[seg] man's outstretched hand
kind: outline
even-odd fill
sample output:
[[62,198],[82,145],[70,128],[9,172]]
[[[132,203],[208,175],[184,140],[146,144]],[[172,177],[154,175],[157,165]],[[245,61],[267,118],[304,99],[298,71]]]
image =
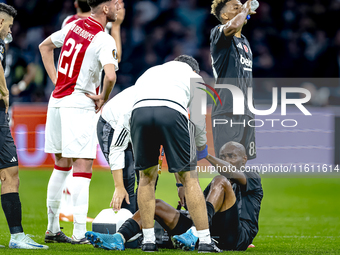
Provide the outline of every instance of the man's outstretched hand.
[[129,197],[129,195],[124,187],[119,188],[117,187],[114,192],[112,200],[110,204],[110,207],[112,207],[114,211],[118,211],[121,209],[121,205],[124,199],[125,199],[126,203],[129,204],[130,204]]

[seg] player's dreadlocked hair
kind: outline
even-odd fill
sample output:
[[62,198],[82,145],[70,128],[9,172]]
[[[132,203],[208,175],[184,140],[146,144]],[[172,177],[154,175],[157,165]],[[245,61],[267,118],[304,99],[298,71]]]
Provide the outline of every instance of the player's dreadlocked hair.
[[77,0],[77,2],[78,6],[83,13],[88,12],[90,11],[90,7],[87,2],[87,0]]
[[218,20],[222,22],[221,17],[220,18],[221,11],[227,2],[232,1],[230,0],[213,0],[213,2],[211,6],[211,14],[213,14]]
[[181,55],[177,57],[173,60],[176,61],[183,62],[188,64],[193,70],[194,71],[196,71],[196,73],[199,73],[200,71],[198,62],[193,57],[186,55]]
[[16,17],[17,13],[17,12],[12,6],[2,3],[0,3],[0,13],[3,12],[14,18]]
[[87,0],[88,5],[92,8],[95,8],[99,5],[105,2],[112,1],[110,0]]

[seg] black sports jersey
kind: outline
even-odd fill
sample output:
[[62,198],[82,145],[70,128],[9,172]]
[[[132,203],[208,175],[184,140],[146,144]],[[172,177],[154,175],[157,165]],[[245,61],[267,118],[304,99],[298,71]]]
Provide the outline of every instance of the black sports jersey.
[[[0,60],[4,71],[5,71],[6,65],[6,55],[5,44],[3,40],[1,38],[0,41]],[[0,100],[0,108],[5,108],[5,104],[3,100]],[[0,75],[6,75],[3,73],[1,74]]]
[[[247,88],[252,86],[252,68],[253,58],[251,49],[248,41],[244,35],[240,38],[233,35],[226,37],[223,31],[223,25],[218,25],[211,30],[210,41],[210,49],[211,53],[213,70],[216,82],[216,84],[227,84],[236,86],[242,90],[244,96],[245,114],[253,118],[254,114],[249,110],[247,100]],[[233,111],[233,98],[229,89],[216,89],[221,98],[223,105],[219,104],[213,106],[212,113],[212,117],[219,114],[232,113]]]
[[[258,173],[250,172],[244,172],[247,179],[247,183],[246,186],[236,185],[238,184],[233,184],[233,188],[235,193],[237,206],[239,211],[240,220],[242,227],[248,230],[247,232],[250,234],[251,239],[254,239],[258,231],[258,223],[259,213],[263,196],[263,192],[260,175]],[[238,244],[239,246],[243,244]],[[242,238],[239,239],[242,240]]]

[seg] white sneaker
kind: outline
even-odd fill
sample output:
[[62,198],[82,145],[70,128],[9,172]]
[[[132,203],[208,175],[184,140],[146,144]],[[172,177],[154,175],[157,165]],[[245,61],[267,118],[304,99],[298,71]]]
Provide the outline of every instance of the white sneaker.
[[31,239],[30,235],[26,234],[21,240],[17,240],[13,238],[12,237],[9,243],[9,248],[26,249],[48,249],[49,247],[45,245],[42,245],[37,243]]
[[77,239],[73,234],[72,236],[72,240],[71,244],[89,244],[91,245],[90,241],[86,239],[86,237],[79,239]]

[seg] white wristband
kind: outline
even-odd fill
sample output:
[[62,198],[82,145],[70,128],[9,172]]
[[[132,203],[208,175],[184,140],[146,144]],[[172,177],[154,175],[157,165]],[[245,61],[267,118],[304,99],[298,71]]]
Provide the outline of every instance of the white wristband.
[[18,88],[20,91],[24,91],[26,89],[27,85],[25,81],[23,80],[18,83]]

